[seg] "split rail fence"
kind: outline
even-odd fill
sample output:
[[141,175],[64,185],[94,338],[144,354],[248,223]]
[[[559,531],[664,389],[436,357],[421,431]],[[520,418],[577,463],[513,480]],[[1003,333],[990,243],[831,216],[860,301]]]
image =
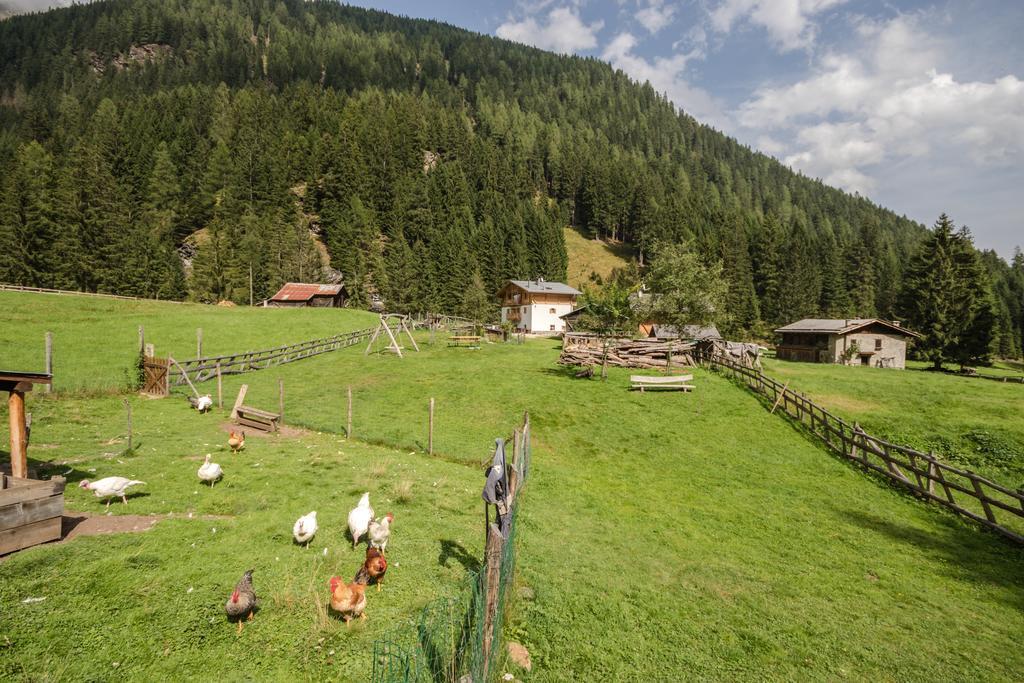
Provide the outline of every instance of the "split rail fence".
[[400,627],[374,643],[372,681],[376,683],[483,683],[498,679],[498,665],[501,661],[503,621],[516,564],[515,536],[519,506],[519,495],[528,478],[531,456],[529,415],[525,413],[523,423],[505,442],[512,445],[513,455],[507,470],[508,492],[505,504],[498,507],[508,513],[507,532],[504,536],[496,524],[487,519],[486,550],[481,568],[467,577],[465,585],[454,596],[437,599],[424,607],[415,625]]
[[716,354],[701,353],[699,357],[715,368],[724,371],[772,403],[771,411],[780,410],[805,427],[839,455],[908,489],[916,496],[939,504],[1019,543],[1024,543],[1024,493],[1012,490],[973,472],[953,466],[939,459],[933,452],[925,453],[868,435],[857,423],[851,424],[827,411],[803,395],[793,391],[788,386],[763,374],[760,370],[747,367]]
[[292,362],[358,344],[369,339],[378,327],[371,327],[323,338],[261,350],[176,361],[176,367],[170,369],[170,383],[174,386],[180,386],[190,382],[197,383],[216,378],[218,370],[223,374],[237,374]]

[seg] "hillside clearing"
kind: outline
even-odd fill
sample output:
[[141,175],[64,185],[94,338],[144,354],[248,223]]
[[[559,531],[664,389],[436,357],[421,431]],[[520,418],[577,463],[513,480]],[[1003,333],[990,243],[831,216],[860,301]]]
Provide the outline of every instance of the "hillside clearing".
[[586,238],[580,231],[567,226],[563,232],[568,259],[567,274],[567,283],[579,289],[593,284],[592,273],[606,280],[614,269],[626,268],[633,257],[633,249],[627,245],[610,243],[602,240]]

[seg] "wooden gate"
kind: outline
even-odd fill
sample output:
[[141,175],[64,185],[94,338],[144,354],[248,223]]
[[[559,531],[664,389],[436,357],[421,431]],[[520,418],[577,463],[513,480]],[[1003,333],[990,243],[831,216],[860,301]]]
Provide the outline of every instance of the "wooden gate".
[[145,356],[143,366],[144,370],[143,385],[142,391],[147,394],[160,397],[169,395],[169,361],[168,359]]

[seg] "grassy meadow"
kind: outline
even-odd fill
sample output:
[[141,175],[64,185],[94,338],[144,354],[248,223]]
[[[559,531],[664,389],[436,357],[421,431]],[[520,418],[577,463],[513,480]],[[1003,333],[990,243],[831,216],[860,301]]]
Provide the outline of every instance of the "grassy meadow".
[[[1024,550],[875,480],[827,453],[743,389],[719,375],[696,369],[693,394],[630,393],[627,370],[612,369],[608,381],[580,380],[556,364],[559,341],[545,340],[457,349],[422,335],[421,350],[398,357],[350,348],[277,368],[225,378],[225,404],[245,381],[251,405],[274,408],[279,378],[286,384],[285,421],[306,430],[289,437],[254,438],[238,457],[226,453],[220,416],[197,416],[180,396],[153,402],[135,397],[137,453],[123,457],[124,410],[119,396],[34,398],[33,463],[70,478],[124,473],[150,482],[127,506],[112,505],[113,514],[158,514],[165,518],[146,533],[84,538],[18,553],[0,564],[0,675],[23,680],[187,677],[367,679],[372,639],[411,619],[420,605],[455,586],[481,555],[479,491],[494,437],[506,435],[528,409],[533,429],[533,464],[520,515],[517,599],[508,615],[507,636],[528,647],[533,672],[511,670],[521,680],[1016,680],[1024,667]],[[363,490],[373,490],[375,509],[396,512],[393,558],[383,594],[370,594],[369,621],[350,630],[319,616],[329,574],[354,572],[359,563],[340,536],[345,514]],[[253,566],[266,606],[239,639],[222,617],[222,604],[241,571]],[[290,523],[313,507],[320,511],[322,529],[310,552],[292,545]],[[989,416],[988,405],[966,401],[956,409],[963,423],[1012,430],[1012,418]],[[211,490],[199,486],[194,472],[205,452],[214,452],[226,471],[226,481]],[[69,492],[69,509],[99,511],[101,505],[77,488]],[[436,398],[434,457],[425,455],[428,401]],[[353,441],[343,438],[347,386],[354,388]],[[954,381],[922,372],[864,376],[867,384],[898,381],[892,375]],[[811,394],[813,374],[793,381]]]
[[154,344],[157,355],[186,359],[196,356],[196,328],[203,328],[203,355],[213,355],[264,348],[337,334],[374,325],[378,319],[373,313],[345,309],[224,307],[149,301],[127,301],[83,296],[42,294],[0,291],[0,308],[4,324],[0,326],[0,369],[42,372],[45,368],[45,332],[54,333],[54,361],[55,389],[59,391],[120,389],[126,386],[138,351],[138,326],[144,327],[147,342]]
[[574,228],[566,227],[563,231],[568,257],[567,280],[568,284],[579,289],[592,284],[591,275],[595,273],[602,278],[607,278],[614,269],[627,267],[633,254],[632,249],[628,245],[611,243],[586,237]]
[[848,367],[783,361],[768,358],[764,364],[766,373],[804,393],[827,409],[844,418],[858,421],[866,431],[893,442],[908,445],[924,451],[932,450],[954,463],[990,477],[1012,488],[1024,487],[1024,384],[1006,383],[915,369],[901,371],[857,366]]

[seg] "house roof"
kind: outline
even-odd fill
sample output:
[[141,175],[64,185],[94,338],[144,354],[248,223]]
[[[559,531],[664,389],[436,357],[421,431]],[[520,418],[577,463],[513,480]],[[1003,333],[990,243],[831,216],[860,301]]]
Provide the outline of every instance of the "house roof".
[[315,296],[328,296],[332,297],[336,296],[344,289],[344,285],[340,284],[333,284],[287,283],[269,300],[273,301],[307,301]]
[[547,293],[571,295],[574,296],[581,295],[581,292],[564,283],[558,282],[551,282],[543,280],[511,280],[505,285],[512,284],[530,293]]
[[874,318],[869,319],[804,319],[776,329],[777,333],[789,332],[808,333],[841,334],[846,334],[873,324],[881,325],[896,333],[911,337],[920,338],[920,334],[906,328],[895,322]]

